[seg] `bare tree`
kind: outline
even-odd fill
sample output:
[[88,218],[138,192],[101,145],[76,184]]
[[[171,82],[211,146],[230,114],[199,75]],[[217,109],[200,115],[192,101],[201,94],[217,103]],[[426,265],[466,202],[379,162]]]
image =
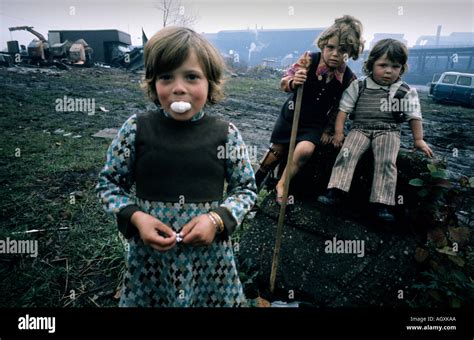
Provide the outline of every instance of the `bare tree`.
[[183,26],[188,27],[192,26],[198,19],[197,15],[193,14],[188,14],[184,5],[178,0],[159,0],[156,4],[156,8],[162,13],[163,23],[163,27],[171,25]]

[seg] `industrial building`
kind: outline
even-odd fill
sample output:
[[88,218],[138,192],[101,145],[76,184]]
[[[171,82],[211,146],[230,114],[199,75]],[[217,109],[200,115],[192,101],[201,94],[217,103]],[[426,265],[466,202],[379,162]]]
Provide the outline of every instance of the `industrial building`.
[[93,50],[93,58],[94,62],[98,62],[111,63],[114,58],[118,57],[129,50],[131,43],[131,36],[127,33],[117,30],[109,29],[107,30],[53,30],[48,32],[48,40],[50,45],[58,43],[62,43],[67,40],[73,42],[79,39],[84,39]]

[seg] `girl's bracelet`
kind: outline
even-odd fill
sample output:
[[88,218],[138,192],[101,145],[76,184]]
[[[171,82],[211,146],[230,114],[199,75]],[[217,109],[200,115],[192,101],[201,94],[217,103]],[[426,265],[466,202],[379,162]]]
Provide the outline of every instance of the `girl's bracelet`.
[[214,218],[209,212],[207,215],[208,217],[216,228],[217,230],[217,222]]
[[213,212],[212,213],[216,219],[218,223],[219,227],[218,233],[222,233],[224,230],[225,226],[223,221],[221,217],[217,213]]
[[221,218],[217,213],[213,212],[210,212],[207,214],[214,225],[216,227],[217,233],[221,234],[224,230],[224,224]]

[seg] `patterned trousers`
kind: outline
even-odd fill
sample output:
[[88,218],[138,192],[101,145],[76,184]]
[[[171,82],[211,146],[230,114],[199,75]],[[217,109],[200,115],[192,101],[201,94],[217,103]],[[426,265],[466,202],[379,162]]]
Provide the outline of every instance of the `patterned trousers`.
[[370,128],[366,127],[355,127],[349,132],[337,157],[333,168],[328,186],[328,189],[333,188],[337,188],[347,192],[349,191],[356,166],[361,156],[371,147],[374,155],[374,173],[370,198],[370,202],[379,203],[389,205],[395,205],[395,199],[397,176],[396,160],[400,146],[400,132],[397,128],[375,129]]

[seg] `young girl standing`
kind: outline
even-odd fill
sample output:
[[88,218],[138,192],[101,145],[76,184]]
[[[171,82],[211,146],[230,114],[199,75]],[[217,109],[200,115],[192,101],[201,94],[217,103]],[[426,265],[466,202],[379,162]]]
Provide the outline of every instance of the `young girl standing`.
[[[371,147],[374,155],[374,174],[371,192],[370,201],[377,205],[376,214],[379,219],[386,221],[393,221],[394,217],[387,207],[395,205],[395,193],[397,178],[396,160],[400,146],[400,118],[404,118],[410,122],[414,140],[414,147],[424,152],[427,156],[432,157],[433,153],[423,139],[422,120],[418,96],[415,89],[411,89],[400,78],[407,68],[408,52],[406,46],[394,39],[385,39],[380,41],[373,47],[365,64],[364,70],[368,77],[363,80],[353,82],[344,93],[341,100],[335,126],[334,145],[342,148],[336,159],[328,186],[329,191],[326,196],[321,196],[317,199],[323,203],[332,205],[341,200],[343,193],[349,191],[356,165],[362,154]],[[352,114],[354,120],[350,131],[342,146],[344,138],[343,130],[345,120],[348,114]]]
[[[234,260],[232,243],[229,237],[255,203],[256,189],[254,175],[247,152],[225,152],[239,157],[220,158],[222,147],[247,150],[238,130],[234,125],[206,115],[203,111],[205,104],[214,104],[222,98],[221,79],[224,67],[221,57],[208,41],[190,29],[172,27],[163,29],[153,36],[145,47],[145,74],[144,86],[151,100],[158,105],[159,110],[131,116],[124,124],[108,149],[106,164],[99,176],[97,192],[106,211],[116,215],[119,229],[128,240],[127,266],[119,306],[209,307],[216,306],[244,306],[246,302]],[[224,181],[227,181],[227,198],[223,198]],[[133,183],[136,187],[136,196],[129,193]]]
[[[290,175],[290,180],[310,158],[316,146],[320,143],[326,144],[330,142],[339,101],[343,92],[356,77],[345,63],[350,58],[356,60],[363,49],[364,43],[362,36],[362,25],[360,21],[351,16],[346,15],[335,20],[334,24],[324,31],[317,40],[317,45],[321,51],[317,53],[307,52],[287,71],[281,81],[282,90],[293,93],[292,97],[284,105],[275,125],[271,138],[271,145],[256,174],[257,184],[259,188],[269,172],[275,168],[289,144],[296,97],[296,90],[300,85],[306,84],[303,94],[300,118],[293,159],[292,173]],[[276,187],[277,195],[277,201],[280,201],[283,192],[286,169]]]

